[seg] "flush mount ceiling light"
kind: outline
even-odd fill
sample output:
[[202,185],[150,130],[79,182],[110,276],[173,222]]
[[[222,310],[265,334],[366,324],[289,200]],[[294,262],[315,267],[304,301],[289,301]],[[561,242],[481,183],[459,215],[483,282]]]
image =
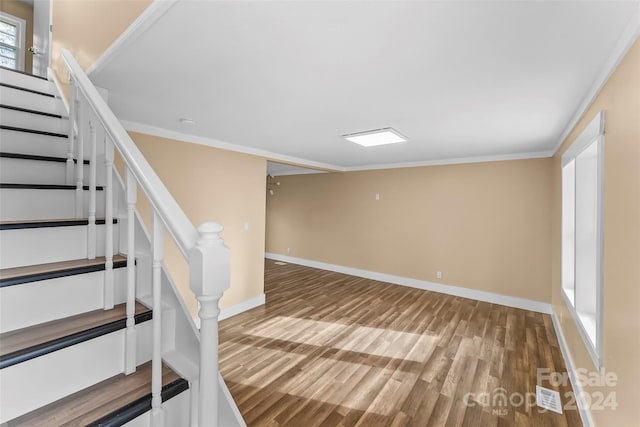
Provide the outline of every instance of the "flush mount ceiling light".
[[183,124],[191,125],[195,125],[196,124],[195,120],[188,118],[180,118],[179,121]]
[[407,138],[392,128],[388,127],[369,131],[360,132],[344,135],[342,137],[357,144],[367,147],[398,143],[407,141]]

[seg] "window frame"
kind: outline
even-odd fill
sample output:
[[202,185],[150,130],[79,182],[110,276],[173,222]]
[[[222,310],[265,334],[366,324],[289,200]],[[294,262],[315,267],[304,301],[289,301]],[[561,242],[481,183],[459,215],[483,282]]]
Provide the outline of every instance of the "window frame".
[[[564,186],[564,168],[573,162],[574,166],[573,213],[573,273],[573,296],[567,294],[565,280],[565,223],[563,219],[561,226],[561,253],[563,258],[561,262],[561,294],[595,366],[599,371],[602,367],[603,333],[603,292],[602,288],[603,280],[603,215],[604,171],[605,127],[605,111],[600,111],[569,147],[562,156],[561,167],[561,181]],[[579,283],[576,283],[576,243],[577,237],[575,229],[576,225],[575,215],[577,215],[576,208],[577,182],[575,175],[578,156],[595,143],[597,144],[596,213],[595,227],[596,249],[595,253],[596,261],[595,312],[593,318],[595,325],[595,344],[591,339],[575,301],[579,292]],[[564,215],[565,194],[563,188],[561,200],[562,210]]]
[[[16,48],[16,70],[24,72],[25,71],[26,29],[26,21],[23,19],[7,13],[0,11],[0,20],[1,20],[15,26],[16,28],[17,43]],[[12,46],[7,45],[7,47],[12,48]]]

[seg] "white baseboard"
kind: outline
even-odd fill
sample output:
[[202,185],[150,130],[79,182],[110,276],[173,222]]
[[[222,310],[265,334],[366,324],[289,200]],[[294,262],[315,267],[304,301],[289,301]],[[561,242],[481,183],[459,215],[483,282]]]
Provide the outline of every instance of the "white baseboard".
[[264,256],[269,259],[292,263],[320,269],[332,271],[365,278],[430,291],[442,293],[501,305],[533,311],[551,315],[552,306],[548,303],[494,293],[432,282],[360,269],[315,261],[267,252]]
[[223,320],[232,317],[236,315],[254,308],[265,304],[266,298],[264,292],[262,294],[244,301],[240,303],[222,309],[219,316],[219,320]]
[[[218,319],[220,321],[232,317],[236,315],[254,308],[265,304],[266,298],[265,294],[263,292],[262,294],[244,301],[240,303],[221,309]],[[200,328],[200,319],[197,314],[193,318],[195,324],[198,329]]]
[[593,427],[594,423],[589,410],[584,400],[584,395],[583,390],[580,384],[577,380],[576,374],[561,327],[554,309],[552,307],[551,312],[551,316],[554,328],[560,347],[561,351],[573,390],[574,394],[576,398],[576,402],[580,416],[582,420],[584,427]]

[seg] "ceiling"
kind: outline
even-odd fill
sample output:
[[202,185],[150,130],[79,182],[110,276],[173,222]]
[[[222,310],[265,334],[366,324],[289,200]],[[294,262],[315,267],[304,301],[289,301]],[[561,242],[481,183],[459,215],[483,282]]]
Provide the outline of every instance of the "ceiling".
[[[247,1],[178,1],[136,38],[127,42],[90,75],[96,85],[109,89],[109,101],[117,116],[131,127],[148,127],[196,137],[200,141],[263,154],[272,160],[342,170],[383,167],[424,162],[445,162],[455,159],[550,156],[595,81],[638,6],[638,1],[612,2],[549,2],[533,1],[467,2],[339,1],[335,2]],[[391,126],[409,138],[405,143],[367,148],[348,142],[340,135]],[[179,118],[193,118],[195,125],[180,123]]]

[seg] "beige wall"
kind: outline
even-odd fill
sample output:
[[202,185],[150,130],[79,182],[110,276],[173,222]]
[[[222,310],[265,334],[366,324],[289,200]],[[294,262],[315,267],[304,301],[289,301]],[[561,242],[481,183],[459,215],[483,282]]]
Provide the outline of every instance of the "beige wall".
[[30,6],[16,0],[0,0],[0,11],[7,13],[14,16],[26,20],[25,37],[25,44],[24,48],[25,52],[25,72],[32,73],[32,55],[28,50],[33,44],[33,7]]
[[[132,138],[175,199],[196,227],[203,222],[214,220],[225,227],[222,236],[231,251],[231,288],[224,294],[220,306],[224,308],[263,294],[264,290],[265,183],[266,161],[259,157],[168,139],[137,133],[131,133]],[[188,283],[188,266],[171,239],[167,235],[165,262],[191,313],[195,315],[197,309],[195,300]],[[138,191],[138,210],[150,231],[150,205],[143,193]],[[244,222],[249,222],[249,231],[243,231]],[[119,169],[122,174],[122,163],[118,160]]]
[[52,21],[53,26],[52,39],[52,67],[61,81],[66,81],[66,68],[60,57],[60,50],[65,47],[74,55],[83,69],[90,67],[136,18],[151,4],[152,0],[130,0],[124,1],[102,0],[53,0]]
[[[279,177],[280,184],[275,195],[267,198],[267,251],[286,255],[289,247],[291,256],[318,261],[546,302],[550,302],[550,236],[551,158],[456,165]],[[444,272],[441,280],[436,278],[436,271]],[[380,193],[380,201],[375,200],[375,193]]]
[[605,370],[618,374],[618,386],[614,389],[590,388],[586,391],[615,392],[619,407],[615,410],[591,411],[597,426],[638,426],[640,422],[640,201],[640,40],[636,42],[567,139],[554,159],[553,182],[553,244],[552,294],[553,306],[561,321],[561,325],[575,368],[595,369],[583,343],[560,294],[561,202],[561,183],[560,156],[600,110],[605,110],[604,221],[604,276],[603,363]]

